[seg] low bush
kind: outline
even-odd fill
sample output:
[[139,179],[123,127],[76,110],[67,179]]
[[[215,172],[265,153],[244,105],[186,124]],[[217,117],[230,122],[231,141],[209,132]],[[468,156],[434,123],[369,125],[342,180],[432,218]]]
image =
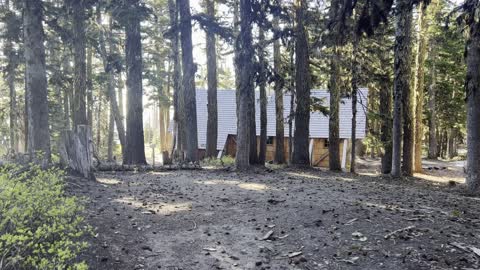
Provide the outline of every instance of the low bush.
[[230,156],[224,156],[220,159],[212,158],[207,158],[201,161],[201,165],[204,166],[223,167],[233,166],[235,163],[235,158],[234,158]]
[[64,173],[57,169],[42,170],[39,166],[32,165],[28,170],[11,167],[0,169],[0,269],[88,269],[86,263],[77,261],[78,254],[87,247],[87,243],[81,240],[86,233],[90,233],[91,229],[85,225],[82,213],[84,208],[78,198],[66,195],[64,189]]

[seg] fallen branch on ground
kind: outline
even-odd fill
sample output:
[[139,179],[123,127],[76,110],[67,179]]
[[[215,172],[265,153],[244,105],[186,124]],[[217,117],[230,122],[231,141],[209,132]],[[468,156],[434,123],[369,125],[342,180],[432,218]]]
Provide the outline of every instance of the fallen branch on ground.
[[108,164],[100,164],[96,169],[96,171],[104,172],[115,171],[140,171],[144,172],[148,171],[159,172],[167,171],[182,170],[200,170],[203,168],[198,165],[172,165],[162,166],[140,165],[128,165]]
[[407,226],[409,227],[402,228],[391,232],[384,236],[385,239],[388,239],[397,234],[403,232],[408,231],[416,227],[414,226]]

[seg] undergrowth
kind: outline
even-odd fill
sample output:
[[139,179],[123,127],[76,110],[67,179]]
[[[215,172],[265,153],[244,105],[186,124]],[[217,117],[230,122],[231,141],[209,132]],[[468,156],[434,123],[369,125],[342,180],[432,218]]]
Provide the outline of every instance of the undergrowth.
[[78,262],[77,257],[87,246],[86,242],[81,240],[84,235],[91,232],[91,228],[85,224],[82,213],[84,208],[78,198],[66,195],[64,191],[64,174],[61,170],[55,169],[44,170],[34,164],[29,169],[12,167],[0,169],[0,270],[7,269],[87,269],[88,267],[85,262]]

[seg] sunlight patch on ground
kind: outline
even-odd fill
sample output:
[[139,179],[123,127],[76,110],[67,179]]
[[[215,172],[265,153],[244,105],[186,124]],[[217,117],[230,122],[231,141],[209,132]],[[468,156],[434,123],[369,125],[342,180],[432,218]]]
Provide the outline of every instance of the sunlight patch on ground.
[[351,182],[356,181],[356,179],[348,177],[344,177],[332,175],[333,176],[327,175],[316,175],[308,173],[289,172],[287,172],[287,174],[292,176],[310,179],[319,180],[326,180],[324,179],[333,177],[336,180]]
[[154,214],[154,213],[162,215],[170,215],[177,212],[188,211],[192,210],[192,203],[166,203],[150,204],[146,204],[134,199],[133,197],[124,197],[122,198],[116,199],[113,201],[129,205],[133,207],[138,208],[145,209],[147,214]]
[[244,182],[232,180],[208,180],[206,181],[196,181],[194,182],[198,184],[209,185],[227,185],[236,186],[243,189],[247,190],[256,191],[260,191],[260,192],[268,190],[272,190],[272,188],[264,184],[247,182]]
[[152,175],[165,176],[169,176],[173,174],[172,172],[151,172]]
[[242,183],[238,185],[240,188],[248,190],[259,191],[267,190],[269,189],[266,185],[262,184],[254,183]]
[[319,176],[305,173],[293,172],[287,172],[285,173],[292,176],[299,177],[313,179],[320,179],[320,177]]
[[352,182],[357,181],[357,180],[353,178],[341,177],[335,177],[335,180],[338,180],[348,182]]
[[458,183],[465,183],[465,179],[466,178],[457,176],[449,175],[442,176],[440,175],[433,175],[420,173],[416,173],[415,172],[414,177],[425,180],[440,183],[447,183],[450,181],[454,181]]
[[122,182],[118,180],[113,178],[97,178],[97,182],[108,185],[116,185],[121,183]]
[[380,173],[376,172],[362,172],[357,174],[364,176],[376,177],[381,175]]

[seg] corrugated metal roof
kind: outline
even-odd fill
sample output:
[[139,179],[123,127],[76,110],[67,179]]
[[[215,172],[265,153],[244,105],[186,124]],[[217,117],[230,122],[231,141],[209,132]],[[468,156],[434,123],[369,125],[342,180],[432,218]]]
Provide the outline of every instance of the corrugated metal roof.
[[[236,95],[234,90],[219,90],[217,93],[218,107],[218,135],[217,150],[223,150],[228,135],[231,134],[235,135],[237,131],[236,125],[237,121],[236,112]],[[200,149],[205,149],[206,145],[207,119],[208,115],[207,110],[207,91],[203,89],[197,89],[196,96],[197,108],[198,143]],[[363,88],[358,90],[357,113],[357,126],[356,137],[360,139],[364,138],[366,134],[366,112],[368,89]],[[351,135],[351,122],[352,117],[351,102],[351,98],[342,98],[340,106],[340,138],[350,139]],[[328,138],[329,126],[327,117],[318,112],[312,112],[310,120],[310,138]],[[275,117],[275,110],[274,95],[267,98],[267,136],[275,136],[275,130],[276,126]],[[312,90],[310,95],[324,100],[324,105],[328,107],[329,101],[329,94],[327,90]],[[260,135],[259,96],[257,91],[256,96],[256,117],[257,135]],[[290,111],[290,95],[284,95],[284,117],[287,118]],[[285,119],[285,137],[288,137],[288,123]]]

